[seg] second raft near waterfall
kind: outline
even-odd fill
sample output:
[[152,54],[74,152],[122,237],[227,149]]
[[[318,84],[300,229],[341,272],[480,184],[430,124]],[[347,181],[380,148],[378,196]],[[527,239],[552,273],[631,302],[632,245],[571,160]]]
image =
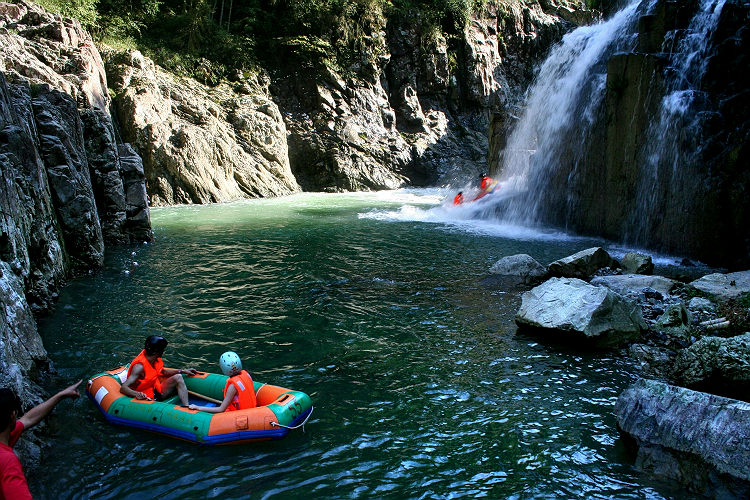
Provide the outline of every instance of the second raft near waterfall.
[[[179,398],[175,395],[161,402],[133,399],[120,393],[120,387],[126,378],[128,369],[127,365],[94,375],[87,383],[87,395],[96,405],[108,422],[151,431],[177,438],[206,445],[241,443],[282,438],[292,429],[303,426],[311,414],[313,409],[310,397],[302,392],[258,382],[254,382],[258,407],[251,409],[213,413],[203,412],[180,406]],[[184,377],[186,385],[191,394],[190,404],[206,405],[212,399],[221,400],[228,377],[212,373],[199,372],[196,376]]]

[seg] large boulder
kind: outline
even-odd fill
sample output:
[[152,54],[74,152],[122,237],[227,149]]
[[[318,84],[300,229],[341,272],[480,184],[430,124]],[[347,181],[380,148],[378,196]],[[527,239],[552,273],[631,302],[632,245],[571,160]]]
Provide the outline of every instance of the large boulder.
[[527,254],[518,254],[516,255],[506,256],[497,261],[490,269],[490,273],[503,276],[507,276],[516,278],[523,283],[531,284],[540,282],[546,275],[546,268],[533,258]]
[[556,277],[564,277],[585,279],[589,278],[600,269],[609,267],[612,268],[617,267],[618,263],[601,247],[595,247],[586,249],[564,258],[550,263],[548,267],[549,274]]
[[750,401],[750,332],[746,334],[730,338],[712,337],[704,337],[687,348],[680,351],[675,359],[674,370],[677,382],[688,387],[709,390],[714,393],[728,395]]
[[[652,380],[640,379],[622,392],[617,401],[614,409],[619,428],[635,440],[638,447],[637,465],[662,475],[687,483],[705,493],[702,482],[713,482],[717,479],[711,471],[717,471],[736,479],[739,483],[730,482],[723,489],[726,498],[744,497],[750,490],[747,486],[750,479],[750,404],[744,402],[670,385]],[[727,486],[735,491],[726,491]]]
[[647,255],[636,252],[629,252],[621,259],[621,266],[624,272],[630,274],[642,274],[649,275],[653,273],[654,269],[654,265],[651,257]]
[[548,334],[563,338],[570,337],[603,347],[618,346],[640,335],[646,326],[638,307],[606,288],[593,286],[581,280],[573,278],[553,278],[523,294],[521,307],[516,315],[515,321],[519,327],[540,330]]
[[744,293],[750,293],[750,271],[744,271],[725,274],[719,273],[715,273],[704,276],[690,283],[694,287],[704,292],[722,299],[733,299]]

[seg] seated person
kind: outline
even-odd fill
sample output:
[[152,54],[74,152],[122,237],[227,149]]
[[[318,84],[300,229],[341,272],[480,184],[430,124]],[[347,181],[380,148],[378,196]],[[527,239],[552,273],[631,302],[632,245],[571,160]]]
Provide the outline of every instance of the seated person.
[[256,396],[252,379],[247,371],[243,370],[241,360],[235,352],[229,351],[221,355],[219,363],[223,373],[229,377],[224,389],[224,399],[218,407],[198,406],[193,404],[189,405],[190,409],[214,413],[254,408],[257,406]]
[[152,335],[146,338],[144,349],[131,363],[128,372],[126,381],[121,385],[120,392],[125,395],[141,400],[145,399],[160,401],[166,398],[175,388],[183,406],[188,406],[188,392],[182,374],[193,375],[197,373],[194,368],[178,369],[164,368],[162,357],[168,341],[160,336]]
[[494,191],[498,185],[498,181],[494,180],[485,173],[481,173],[479,177],[480,177],[480,191],[478,195],[473,200],[477,200]]

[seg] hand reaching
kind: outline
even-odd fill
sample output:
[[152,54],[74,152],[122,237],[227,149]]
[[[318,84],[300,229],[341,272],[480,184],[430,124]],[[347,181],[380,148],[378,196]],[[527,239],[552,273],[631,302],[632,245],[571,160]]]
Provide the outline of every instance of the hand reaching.
[[80,397],[80,394],[78,390],[78,386],[83,382],[80,379],[78,382],[66,388],[59,392],[60,397],[69,397],[75,399]]

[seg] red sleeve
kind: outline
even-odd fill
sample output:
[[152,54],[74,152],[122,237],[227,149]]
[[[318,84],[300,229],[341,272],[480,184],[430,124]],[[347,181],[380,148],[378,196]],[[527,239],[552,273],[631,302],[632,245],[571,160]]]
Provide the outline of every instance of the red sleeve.
[[20,462],[9,448],[7,452],[3,452],[0,458],[0,492],[4,500],[30,500],[32,499]]
[[19,420],[17,420],[15,428],[11,432],[9,439],[9,447],[13,447],[16,442],[25,428],[24,424]]

